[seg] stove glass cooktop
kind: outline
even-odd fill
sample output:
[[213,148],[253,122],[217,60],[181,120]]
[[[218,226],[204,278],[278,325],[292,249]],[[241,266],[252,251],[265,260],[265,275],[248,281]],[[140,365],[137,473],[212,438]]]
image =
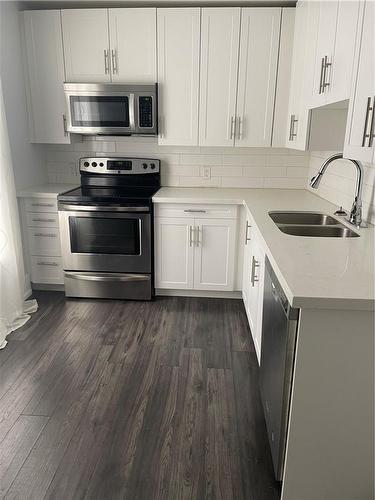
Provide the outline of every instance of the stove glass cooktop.
[[136,202],[140,201],[145,202],[150,202],[153,195],[157,192],[159,188],[151,187],[86,187],[82,186],[61,194],[58,196],[58,200],[64,202],[104,202],[109,203],[132,202]]

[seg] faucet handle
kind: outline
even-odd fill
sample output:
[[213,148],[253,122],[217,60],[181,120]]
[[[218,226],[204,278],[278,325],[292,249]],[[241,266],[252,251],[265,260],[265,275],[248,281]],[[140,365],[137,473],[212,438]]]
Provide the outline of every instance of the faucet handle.
[[341,216],[346,216],[348,215],[346,211],[344,210],[342,206],[340,206],[340,208],[334,212],[334,215]]

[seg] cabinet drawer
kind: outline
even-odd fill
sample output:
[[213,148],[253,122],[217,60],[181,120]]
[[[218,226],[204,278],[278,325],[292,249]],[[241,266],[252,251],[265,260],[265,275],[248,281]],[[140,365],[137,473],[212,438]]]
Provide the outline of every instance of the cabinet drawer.
[[60,257],[31,257],[31,281],[34,283],[42,283],[59,284],[63,284],[63,273],[62,262]]
[[53,212],[57,213],[58,209],[57,208],[57,198],[26,198],[25,201],[25,206],[26,212]]
[[185,217],[189,218],[193,217],[206,218],[214,218],[233,219],[237,218],[237,205],[214,205],[208,204],[204,205],[192,204],[184,205],[186,204],[174,204],[156,204],[154,208],[155,212],[155,216],[162,217]]
[[58,213],[46,213],[44,214],[28,212],[26,214],[26,219],[27,227],[45,227],[58,228],[59,226]]
[[61,256],[61,250],[60,241],[59,230],[54,228],[27,228],[29,244],[30,254],[36,256]]

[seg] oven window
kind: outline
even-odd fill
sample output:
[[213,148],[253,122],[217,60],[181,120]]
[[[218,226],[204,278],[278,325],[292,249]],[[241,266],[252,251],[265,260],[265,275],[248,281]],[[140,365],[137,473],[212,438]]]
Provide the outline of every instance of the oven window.
[[129,101],[127,96],[70,96],[70,101],[72,126],[83,127],[129,127]]
[[140,255],[140,219],[84,217],[69,217],[71,248],[71,253],[117,254],[124,255]]

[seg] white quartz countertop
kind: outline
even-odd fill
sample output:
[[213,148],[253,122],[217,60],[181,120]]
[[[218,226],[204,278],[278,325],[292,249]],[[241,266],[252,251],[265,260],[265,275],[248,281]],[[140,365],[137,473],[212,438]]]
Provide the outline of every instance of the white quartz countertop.
[[[356,230],[360,234],[360,238],[322,238],[293,236],[282,233],[269,216],[268,211],[313,211],[326,213],[332,215],[338,207],[306,190],[264,189],[176,188],[160,188],[153,198],[154,203],[164,203],[237,204],[246,206],[251,213],[262,237],[266,253],[291,305],[300,308],[325,308],[374,310],[375,276],[374,274],[375,258],[374,250],[375,230],[373,226]],[[343,219],[339,218],[340,222],[345,223]]]
[[38,197],[38,198],[42,197],[46,198],[57,197],[57,195],[78,187],[78,185],[70,184],[52,184],[46,184],[21,189],[17,191],[17,196],[23,198]]

